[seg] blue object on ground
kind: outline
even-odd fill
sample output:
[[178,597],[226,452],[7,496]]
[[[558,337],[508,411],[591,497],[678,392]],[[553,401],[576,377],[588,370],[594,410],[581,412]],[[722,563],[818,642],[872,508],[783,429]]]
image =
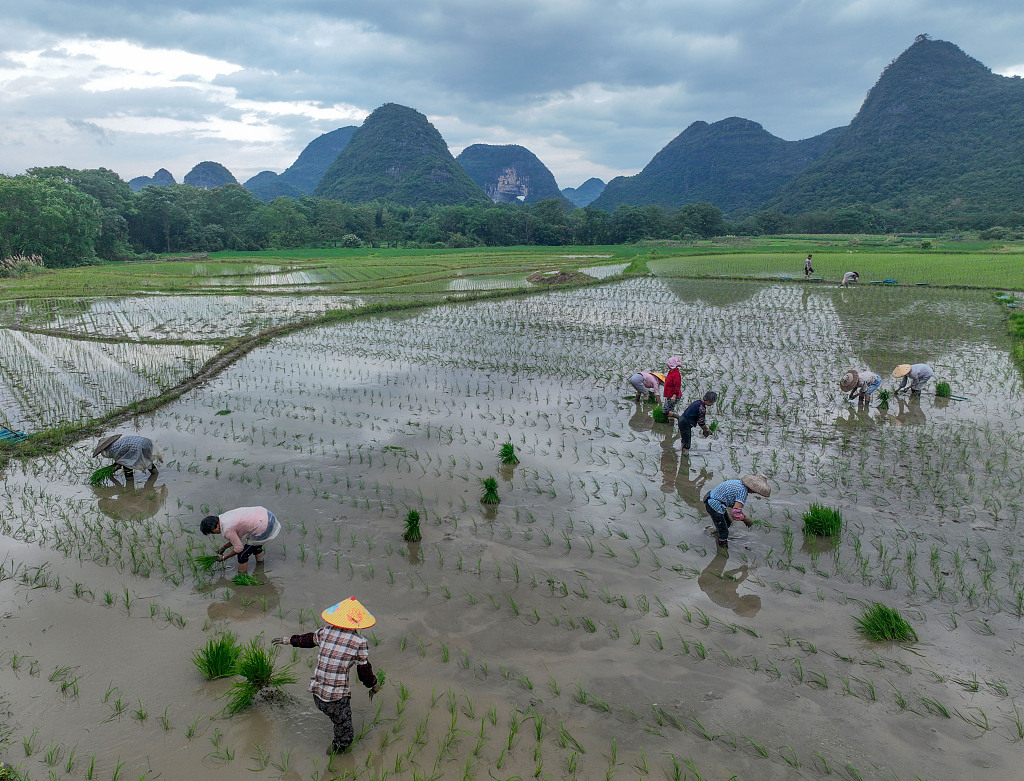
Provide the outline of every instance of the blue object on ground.
[[27,439],[27,435],[22,431],[13,431],[6,428],[0,427],[0,441],[21,442]]
[[894,279],[886,279],[882,281],[886,284],[898,284],[898,281]]

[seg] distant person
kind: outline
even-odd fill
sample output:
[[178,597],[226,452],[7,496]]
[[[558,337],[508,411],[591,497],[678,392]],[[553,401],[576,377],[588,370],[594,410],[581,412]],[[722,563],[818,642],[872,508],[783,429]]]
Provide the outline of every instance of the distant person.
[[848,288],[850,284],[855,283],[859,280],[859,273],[855,271],[850,271],[845,273],[838,287],[843,288]]
[[163,455],[159,448],[149,438],[136,435],[126,435],[116,434],[107,437],[98,442],[93,452],[93,458],[101,456],[111,459],[115,462],[115,473],[120,468],[124,472],[126,479],[134,479],[134,471],[147,471],[151,474],[155,474],[157,470],[156,462],[163,462]]
[[635,388],[637,394],[635,400],[639,402],[646,399],[659,400],[659,390],[664,381],[663,378],[654,373],[641,371],[635,373],[628,378],[629,383]]
[[928,364],[920,363],[912,365],[902,364],[897,366],[892,373],[893,378],[903,380],[895,392],[899,393],[909,388],[911,394],[920,394],[921,390],[933,376],[934,372]]
[[771,489],[765,475],[761,474],[754,475],[748,474],[738,480],[726,480],[710,491],[704,499],[705,508],[712,520],[717,533],[716,541],[719,551],[728,549],[729,528],[734,521],[742,521],[748,528],[753,525],[753,521],[743,513],[743,508],[750,492],[765,498],[770,497]]
[[349,682],[349,670],[354,663],[359,681],[368,689],[371,702],[381,687],[369,660],[367,640],[359,634],[359,630],[372,627],[376,621],[354,596],[324,610],[321,615],[326,624],[317,631],[273,638],[272,644],[306,648],[318,647],[318,653],[309,686],[316,707],[332,720],[334,737],[327,753],[332,755],[346,751],[354,740],[351,706],[351,688]]
[[808,279],[814,272],[812,265],[812,255],[808,254],[804,264],[804,269],[805,279]]
[[710,436],[711,432],[706,423],[705,418],[708,406],[712,405],[717,401],[718,395],[715,391],[707,391],[702,398],[694,401],[686,407],[683,413],[679,416],[678,425],[682,441],[682,454],[688,454],[692,443],[692,428],[700,427],[705,438]]
[[876,373],[866,370],[860,372],[851,369],[844,374],[840,381],[841,391],[848,392],[850,401],[856,400],[860,403],[869,403],[871,395],[881,386],[881,377]]
[[680,368],[682,364],[681,358],[674,356],[669,358],[666,362],[669,369],[664,382],[664,395],[663,412],[670,418],[676,417],[674,410],[681,396],[681,375]]
[[[262,562],[264,558],[263,544],[276,538],[281,529],[281,525],[272,512],[263,506],[237,508],[218,515],[205,516],[201,521],[200,530],[204,535],[222,534],[227,541],[218,551],[218,561],[223,561],[238,556],[238,574],[246,574],[250,557],[255,556],[256,562]],[[229,547],[233,549],[230,554],[225,554]]]

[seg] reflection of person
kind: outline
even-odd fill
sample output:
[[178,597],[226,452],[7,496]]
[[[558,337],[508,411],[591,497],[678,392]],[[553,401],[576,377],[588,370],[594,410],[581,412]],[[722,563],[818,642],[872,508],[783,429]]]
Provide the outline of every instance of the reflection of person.
[[840,284],[836,287],[847,288],[850,284],[855,283],[859,280],[859,273],[855,271],[850,271],[845,273]]
[[648,398],[658,402],[659,395],[659,388],[662,382],[661,378],[650,372],[636,372],[628,378],[629,383],[636,389],[637,394],[636,401],[640,401]]
[[[276,538],[281,529],[281,525],[272,512],[261,506],[237,508],[221,514],[206,516],[201,520],[200,529],[204,535],[222,534],[227,541],[218,551],[218,561],[223,561],[238,556],[238,572],[242,574],[247,573],[249,557],[255,555],[257,563],[264,560],[263,544]],[[231,554],[225,554],[228,548],[232,548]]]
[[702,488],[713,475],[713,472],[709,471],[706,466],[702,466],[695,478],[690,478],[689,469],[690,463],[689,459],[681,459],[681,466],[676,479],[676,486],[679,497],[692,507],[700,509]]
[[743,508],[750,492],[765,498],[770,497],[771,489],[764,474],[753,475],[749,474],[738,480],[726,480],[710,491],[704,500],[705,507],[715,526],[717,533],[717,545],[719,549],[728,549],[729,528],[734,520],[741,521],[749,528],[754,522],[744,514]]
[[893,369],[892,377],[896,379],[902,379],[901,383],[896,390],[897,394],[909,388],[911,394],[919,394],[921,390],[933,376],[934,372],[928,364],[921,363],[912,365],[902,364]]
[[681,358],[674,356],[668,359],[666,363],[669,369],[664,382],[664,397],[663,412],[670,417],[676,416],[674,410],[681,396],[681,373],[679,368],[682,364]]
[[146,482],[142,487],[136,487],[133,481],[128,481],[124,484],[118,482],[116,478],[111,478],[113,485],[96,485],[91,488],[98,499],[97,506],[105,515],[116,520],[144,520],[152,517],[159,511],[167,497],[168,489],[166,485],[155,486],[158,474],[151,472]]
[[662,442],[661,470],[663,479],[661,490],[665,493],[670,493],[674,491],[679,467],[679,459],[674,446],[673,435],[674,433],[670,427]]
[[842,391],[850,393],[849,400],[857,399],[861,403],[866,403],[870,401],[871,394],[881,386],[881,377],[876,373],[866,370],[859,372],[852,369],[846,372],[840,380],[840,387]]
[[101,455],[115,461],[115,474],[118,468],[124,471],[127,478],[134,479],[134,470],[141,471],[148,471],[152,474],[157,472],[156,462],[162,462],[163,456],[159,448],[148,438],[136,435],[123,435],[117,434],[106,437],[98,442],[93,452],[93,458]]
[[812,265],[812,255],[808,254],[804,264],[804,269],[805,279],[809,278],[814,271]]
[[650,411],[640,403],[636,403],[636,408],[634,413],[629,419],[628,424],[629,428],[634,431],[639,432],[651,431],[654,426],[654,421]]
[[375,619],[353,596],[324,610],[321,617],[328,624],[315,632],[274,638],[271,643],[306,648],[319,647],[316,663],[309,685],[316,707],[331,719],[334,726],[334,737],[327,754],[341,753],[348,749],[354,739],[351,708],[351,689],[349,683],[349,668],[356,663],[359,681],[369,689],[370,700],[381,689],[368,658],[368,645],[366,639],[358,634],[358,630],[368,628],[375,624]]
[[896,419],[902,424],[907,425],[919,425],[926,422],[926,417],[921,407],[920,395],[915,395],[906,400],[902,397],[897,397],[899,409]]
[[712,434],[705,421],[707,407],[715,403],[718,396],[715,391],[707,391],[702,398],[694,401],[686,407],[683,413],[679,416],[678,425],[682,441],[682,454],[688,453],[692,443],[692,429],[699,426],[705,438]]
[[698,585],[716,605],[727,608],[744,617],[754,617],[761,608],[761,597],[754,594],[738,595],[738,585],[749,577],[748,566],[744,565],[728,571],[723,570],[728,560],[727,554],[714,557],[698,578]]

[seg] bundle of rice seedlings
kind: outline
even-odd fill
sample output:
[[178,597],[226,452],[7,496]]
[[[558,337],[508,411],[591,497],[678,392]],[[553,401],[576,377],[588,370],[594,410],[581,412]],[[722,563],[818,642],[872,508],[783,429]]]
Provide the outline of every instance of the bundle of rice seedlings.
[[842,517],[838,510],[817,504],[812,504],[803,516],[803,533],[824,536],[836,535],[840,532],[842,524]]
[[894,641],[901,642],[918,640],[916,633],[911,626],[900,614],[898,610],[875,602],[864,608],[860,617],[855,619],[858,631],[870,639],[878,641]]
[[418,512],[414,510],[409,510],[408,514],[405,520],[405,526],[403,534],[403,539],[408,542],[419,542],[422,538],[419,525],[420,517]]
[[941,398],[947,398],[952,396],[950,383],[943,381],[941,381],[936,384],[935,396]]
[[719,425],[717,420],[711,420],[708,424],[709,431],[713,434],[717,432]]
[[209,680],[230,676],[234,674],[241,647],[232,633],[224,632],[216,637],[210,638],[206,645],[196,651],[192,657],[192,662],[201,673]]
[[112,464],[96,470],[90,477],[89,481],[91,485],[96,486],[101,485],[109,479],[112,478],[117,468],[117,464]]
[[879,409],[887,409],[889,406],[889,401],[892,393],[888,390],[879,390]]
[[499,457],[502,463],[510,465],[518,464],[520,462],[515,452],[514,444],[510,441],[504,444],[503,444],[500,450]]
[[278,670],[275,665],[276,653],[260,644],[260,638],[253,638],[250,642],[243,646],[234,671],[244,679],[236,683],[223,695],[228,701],[225,709],[232,715],[251,705],[256,696],[262,694],[266,697],[284,696],[283,686],[296,682],[296,678],[291,672],[293,665],[289,664]]
[[239,586],[249,586],[260,585],[260,580],[256,577],[247,573],[237,573],[232,579],[233,583]]
[[655,422],[662,423],[667,423],[672,421],[664,411],[663,407],[657,406],[652,411],[652,416]]
[[497,493],[498,485],[497,480],[491,476],[482,480],[482,484],[484,489],[484,493],[480,501],[485,504],[492,505],[499,504],[501,500]]
[[217,555],[197,555],[192,560],[198,570],[204,573],[208,574],[212,572],[215,566],[219,563]]

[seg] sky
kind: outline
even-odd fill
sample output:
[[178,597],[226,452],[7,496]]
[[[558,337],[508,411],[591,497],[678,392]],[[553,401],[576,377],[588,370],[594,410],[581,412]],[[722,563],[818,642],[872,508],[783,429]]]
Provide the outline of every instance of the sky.
[[358,125],[374,108],[393,101],[425,113],[456,155],[469,144],[519,144],[529,149],[552,171],[560,187],[577,187],[588,178],[635,174],[691,123],[738,116],[760,123],[769,133],[787,140],[804,139],[850,122],[883,69],[922,34],[951,42],[998,74],[1024,76],[1024,3],[1009,0],[275,0],[0,0],[5,33],[0,40],[0,173],[14,175],[34,166],[107,167],[126,180],[167,168],[179,182],[201,160],[221,162],[242,182],[262,170],[283,171],[316,136],[345,125]]

